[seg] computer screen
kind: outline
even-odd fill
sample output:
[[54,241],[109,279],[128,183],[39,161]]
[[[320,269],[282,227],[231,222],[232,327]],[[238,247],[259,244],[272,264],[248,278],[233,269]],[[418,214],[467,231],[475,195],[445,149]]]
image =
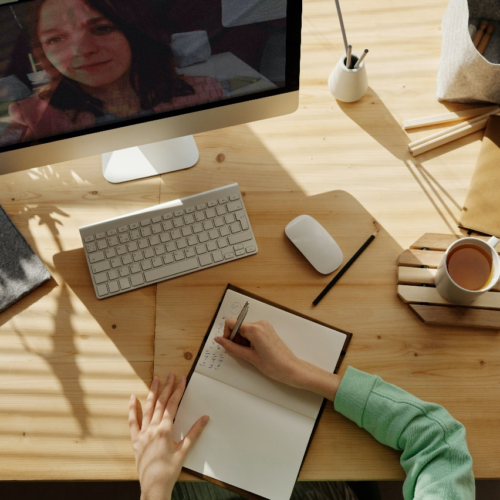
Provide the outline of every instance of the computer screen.
[[[299,80],[301,3],[282,0],[19,0],[0,4],[0,174],[81,156],[105,152],[290,112],[296,109]],[[283,98],[295,94],[293,103]]]

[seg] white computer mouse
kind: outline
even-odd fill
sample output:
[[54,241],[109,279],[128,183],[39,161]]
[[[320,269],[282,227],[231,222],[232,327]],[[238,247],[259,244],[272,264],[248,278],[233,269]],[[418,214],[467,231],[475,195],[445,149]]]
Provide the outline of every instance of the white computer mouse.
[[339,267],[343,260],[343,254],[339,246],[322,225],[312,217],[308,215],[301,215],[289,222],[284,231],[288,237],[311,264],[317,271],[323,274],[329,274]]

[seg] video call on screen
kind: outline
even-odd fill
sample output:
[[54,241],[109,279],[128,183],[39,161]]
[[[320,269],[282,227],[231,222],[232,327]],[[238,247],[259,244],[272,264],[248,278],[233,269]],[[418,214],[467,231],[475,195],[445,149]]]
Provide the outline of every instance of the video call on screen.
[[158,115],[165,116],[200,105],[285,87],[286,47],[286,0],[33,0],[12,2],[0,0],[0,149],[21,143],[28,144],[44,138],[53,139],[80,131],[91,131],[97,127],[119,125]]

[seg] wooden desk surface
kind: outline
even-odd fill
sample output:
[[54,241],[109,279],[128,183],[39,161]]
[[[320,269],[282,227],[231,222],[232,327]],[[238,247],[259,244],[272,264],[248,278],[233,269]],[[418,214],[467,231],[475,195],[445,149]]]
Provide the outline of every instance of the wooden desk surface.
[[[354,105],[334,101],[325,83],[343,48],[333,1],[306,0],[304,6],[300,110],[292,115],[198,135],[201,159],[194,169],[115,186],[102,179],[99,156],[0,177],[0,201],[55,278],[0,315],[0,479],[136,479],[135,466],[127,427],[127,408],[131,392],[144,400],[153,372],[163,377],[173,368],[178,374],[187,374],[217,303],[229,282],[355,334],[341,371],[349,365],[377,374],[424,399],[444,405],[465,426],[477,478],[500,478],[500,401],[499,397],[500,367],[498,332],[424,326],[396,296],[396,257],[426,231],[458,234],[457,221],[480,147],[481,132],[412,160],[406,144],[430,132],[403,133],[401,121],[467,106],[438,103],[434,96],[440,47],[440,23],[447,1],[383,0],[375,4],[353,0],[343,4],[345,24],[355,50],[371,49],[366,61],[370,87],[366,96]],[[261,251],[255,256],[99,302],[95,297],[78,235],[79,226],[236,181],[240,186]],[[300,479],[402,479],[398,453],[383,446],[327,405],[301,473]],[[366,240],[376,220],[382,229],[378,238],[315,309],[310,303],[330,278],[317,274],[286,239],[283,231],[287,222],[303,212],[313,215],[330,231],[348,257]]]

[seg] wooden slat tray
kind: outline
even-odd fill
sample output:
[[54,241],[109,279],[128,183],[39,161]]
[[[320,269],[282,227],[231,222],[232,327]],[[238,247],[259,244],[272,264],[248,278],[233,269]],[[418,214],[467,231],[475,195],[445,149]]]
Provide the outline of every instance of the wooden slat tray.
[[[456,306],[443,299],[436,290],[434,282],[437,267],[446,249],[452,242],[462,237],[448,235],[427,233],[401,254],[398,258],[398,295],[424,323],[434,325],[444,325],[477,328],[494,329],[500,329],[500,282],[490,291],[482,295],[466,306]],[[487,236],[480,239],[488,240]]]

